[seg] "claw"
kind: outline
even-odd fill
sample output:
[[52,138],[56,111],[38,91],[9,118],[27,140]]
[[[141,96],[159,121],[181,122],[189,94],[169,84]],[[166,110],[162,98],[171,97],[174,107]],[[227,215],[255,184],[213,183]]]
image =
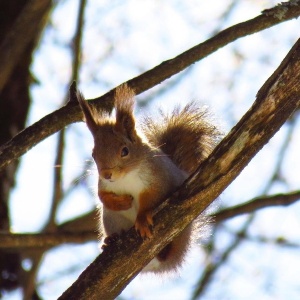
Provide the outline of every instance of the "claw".
[[150,213],[148,214],[146,214],[146,218],[149,225],[153,226],[153,221],[152,214]]
[[153,222],[152,215],[151,213],[147,213],[147,214],[140,216],[137,217],[135,224],[135,228],[138,233],[139,231],[139,233],[143,239],[150,238],[152,237],[151,227],[153,226]]

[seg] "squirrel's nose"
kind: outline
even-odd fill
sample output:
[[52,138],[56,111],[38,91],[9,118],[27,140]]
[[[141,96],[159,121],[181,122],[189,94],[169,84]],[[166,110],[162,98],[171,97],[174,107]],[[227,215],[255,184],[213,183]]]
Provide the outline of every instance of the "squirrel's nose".
[[110,173],[105,173],[104,178],[107,179],[111,179],[112,174]]
[[100,173],[102,173],[101,176],[105,179],[110,180],[112,176],[112,172],[110,171],[104,170]]

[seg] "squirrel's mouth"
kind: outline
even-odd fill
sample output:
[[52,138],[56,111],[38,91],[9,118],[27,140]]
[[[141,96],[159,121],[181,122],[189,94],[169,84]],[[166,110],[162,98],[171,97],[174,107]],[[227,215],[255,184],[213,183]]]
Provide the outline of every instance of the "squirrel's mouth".
[[100,170],[99,175],[101,179],[110,182],[114,182],[123,176],[123,173],[122,173],[120,168],[114,167],[110,168],[104,168]]
[[105,180],[112,183],[112,182],[116,182],[112,179],[103,179]]
[[100,175],[101,180],[105,182],[115,182],[115,179],[111,178],[106,178]]

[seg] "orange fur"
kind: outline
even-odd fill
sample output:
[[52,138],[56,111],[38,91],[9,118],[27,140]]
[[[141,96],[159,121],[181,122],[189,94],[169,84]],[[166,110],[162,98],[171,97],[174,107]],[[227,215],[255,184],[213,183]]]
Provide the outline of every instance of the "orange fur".
[[116,194],[112,192],[102,191],[100,189],[98,194],[100,199],[105,207],[109,209],[115,211],[126,210],[130,208],[131,208],[132,203],[133,199],[132,196],[128,195],[116,195]]
[[144,238],[148,238],[152,237],[152,233],[150,229],[150,228],[153,224],[153,209],[155,208],[153,199],[157,199],[158,198],[157,191],[153,190],[144,190],[139,196],[139,209],[138,211],[136,220],[135,225],[136,230],[139,231],[140,235]]

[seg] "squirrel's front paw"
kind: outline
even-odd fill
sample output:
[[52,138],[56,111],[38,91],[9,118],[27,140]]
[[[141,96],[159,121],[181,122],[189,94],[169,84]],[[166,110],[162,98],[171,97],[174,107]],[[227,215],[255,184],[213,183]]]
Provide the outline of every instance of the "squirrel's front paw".
[[100,199],[105,207],[108,209],[116,211],[125,210],[130,209],[132,206],[133,197],[130,195],[125,194],[123,195],[118,195],[112,192],[101,191],[99,194]]
[[149,212],[142,215],[138,215],[135,223],[135,227],[136,231],[138,231],[143,239],[152,237],[151,226],[152,228],[153,222],[152,214],[153,213]]
[[117,195],[117,197],[115,197],[114,202],[113,200],[110,204],[111,210],[126,210],[131,208],[132,206],[133,197],[130,195]]

